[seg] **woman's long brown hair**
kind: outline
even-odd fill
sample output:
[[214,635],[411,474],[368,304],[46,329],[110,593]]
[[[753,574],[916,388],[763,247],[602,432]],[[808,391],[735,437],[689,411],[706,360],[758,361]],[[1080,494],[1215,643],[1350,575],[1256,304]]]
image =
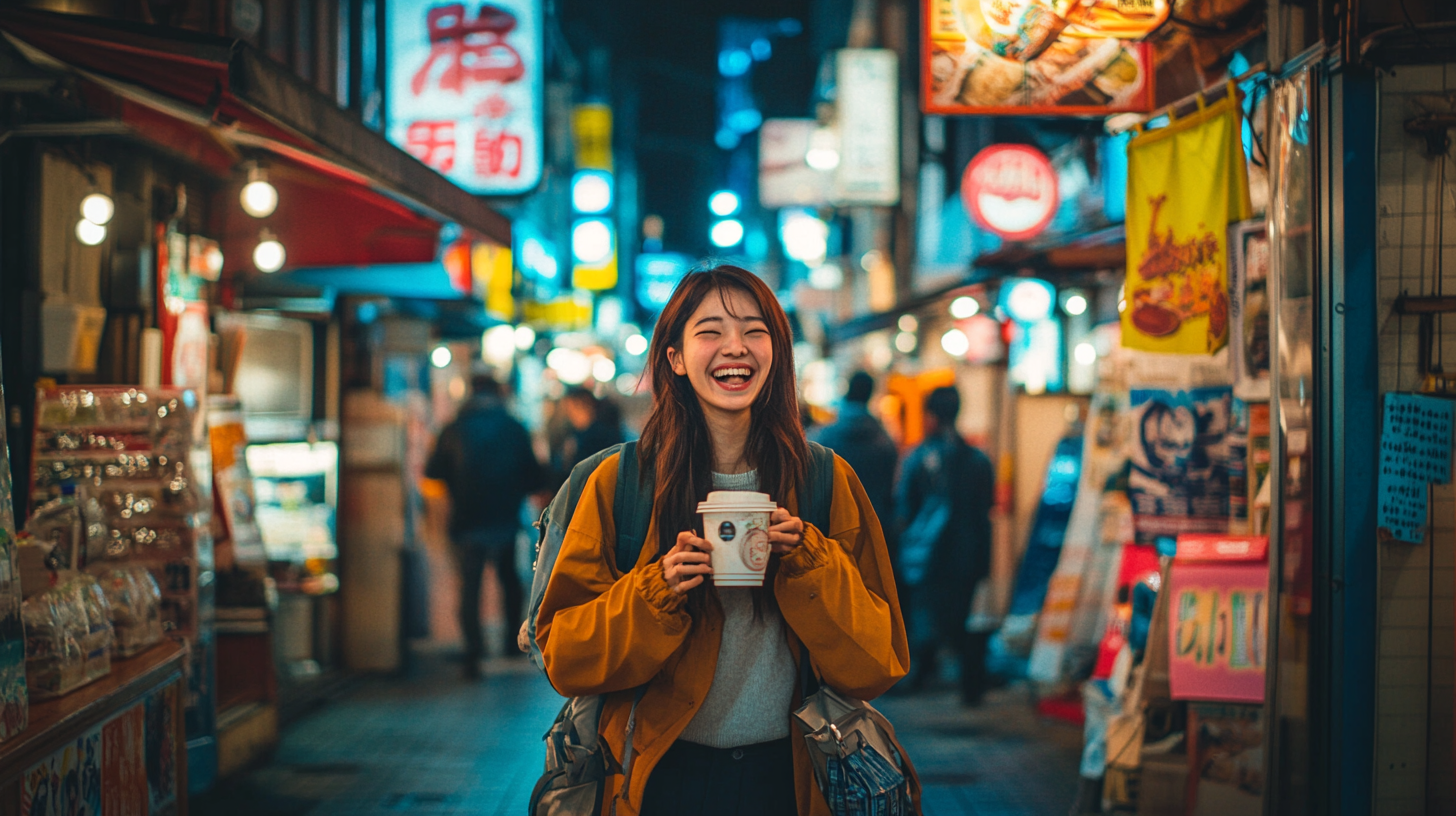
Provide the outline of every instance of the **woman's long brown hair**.
[[[686,323],[706,297],[726,297],[727,290],[735,289],[754,299],[766,323],[772,343],[773,359],[766,379],[751,409],[751,423],[744,457],[758,472],[759,488],[782,506],[790,489],[798,495],[808,473],[809,452],[799,413],[793,361],[792,328],[773,291],[755,274],[736,266],[720,265],[684,276],[658,318],[651,342],[648,366],[654,391],[653,404],[637,447],[642,472],[650,470],[656,475],[653,512],[657,527],[659,554],[666,554],[675,544],[679,532],[700,527],[696,507],[712,488],[713,445],[698,398],[687,376],[674,374],[667,353],[669,347],[682,351]],[[701,609],[703,594],[695,590],[690,595],[690,608]],[[760,609],[762,592],[755,592],[755,609]]]

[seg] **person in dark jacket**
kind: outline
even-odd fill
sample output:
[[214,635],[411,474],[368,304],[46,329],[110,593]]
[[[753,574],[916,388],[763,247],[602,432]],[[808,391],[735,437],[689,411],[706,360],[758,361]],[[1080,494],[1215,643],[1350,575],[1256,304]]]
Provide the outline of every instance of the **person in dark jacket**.
[[486,563],[493,563],[503,590],[506,622],[505,656],[517,656],[514,638],[523,618],[524,592],[516,566],[516,539],[521,523],[521,503],[529,495],[544,486],[545,474],[535,455],[528,432],[505,408],[502,386],[491,375],[481,374],[472,377],[472,398],[462,406],[455,419],[441,431],[423,475],[444,482],[451,499],[450,535],[461,580],[459,618],[465,641],[465,674],[469,679],[480,676],[479,662],[485,653],[480,613],[483,572]]
[[561,405],[572,431],[565,444],[559,477],[562,482],[570,476],[571,471],[577,463],[608,447],[625,441],[619,412],[614,405],[604,400],[600,400],[588,389],[578,386],[568,390],[562,398]]
[[851,376],[836,422],[810,431],[810,438],[841,456],[859,476],[878,518],[882,519],[892,559],[895,555],[893,527],[894,476],[899,457],[898,449],[880,422],[870,414],[867,407],[875,386],[873,378],[865,371],[857,371]]
[[978,704],[984,691],[985,633],[967,633],[966,625],[977,584],[990,574],[991,526],[989,515],[994,499],[995,471],[987,455],[966,443],[954,427],[960,408],[960,396],[953,386],[934,389],[925,401],[926,438],[906,458],[897,488],[896,504],[902,527],[900,573],[907,589],[913,661],[909,689],[922,688],[936,677],[938,655],[942,646],[950,646],[959,658],[961,700],[966,705]]

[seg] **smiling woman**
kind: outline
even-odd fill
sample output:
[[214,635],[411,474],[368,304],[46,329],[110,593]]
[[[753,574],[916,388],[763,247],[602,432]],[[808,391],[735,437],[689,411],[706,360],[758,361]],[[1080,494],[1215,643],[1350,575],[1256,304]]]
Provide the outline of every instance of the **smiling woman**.
[[[659,317],[648,353],[646,378],[654,385],[653,408],[635,449],[641,485],[618,484],[622,454],[608,457],[593,471],[570,520],[537,617],[536,638],[549,678],[563,695],[606,694],[598,734],[613,756],[622,756],[627,727],[641,740],[629,780],[611,775],[600,810],[651,816],[828,815],[804,743],[791,737],[791,716],[798,680],[797,661],[808,659],[824,683],[862,700],[880,695],[908,670],[908,648],[881,528],[859,479],[842,459],[833,457],[831,497],[824,512],[806,513],[800,500],[809,490],[810,447],[800,424],[789,321],[770,288],[746,269],[721,266],[685,275]],[[630,489],[652,490],[651,522],[634,566],[624,574],[616,569],[616,493]],[[700,525],[698,505],[711,495],[755,517]],[[760,578],[751,582],[733,568],[740,561]]]

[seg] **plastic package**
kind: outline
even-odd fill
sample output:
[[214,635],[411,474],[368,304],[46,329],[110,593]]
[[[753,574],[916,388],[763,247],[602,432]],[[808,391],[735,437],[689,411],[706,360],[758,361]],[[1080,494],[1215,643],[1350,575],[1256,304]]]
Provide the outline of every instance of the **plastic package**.
[[89,682],[109,674],[114,638],[108,602],[98,582],[92,576],[82,576],[75,580],[76,591],[80,596],[86,617],[87,631],[83,640],[83,649],[85,657],[85,681]]
[[32,516],[26,528],[32,539],[31,544],[46,548],[46,566],[52,570],[79,569],[82,556],[82,542],[84,535],[83,515],[77,499],[74,485],[68,483],[61,488],[61,495],[41,505]]
[[26,686],[25,635],[21,614],[22,598],[15,544],[8,531],[0,525],[0,740],[8,740],[23,731],[28,725],[28,694]]
[[26,632],[26,674],[31,696],[35,699],[45,699],[63,695],[91,681],[109,674],[113,636],[108,605],[104,593],[94,578],[82,575],[24,601],[21,612]]
[[122,659],[140,653],[160,641],[163,636],[160,587],[147,569],[133,566],[111,570],[101,577],[100,585],[105,594],[109,607],[114,636],[114,656]]

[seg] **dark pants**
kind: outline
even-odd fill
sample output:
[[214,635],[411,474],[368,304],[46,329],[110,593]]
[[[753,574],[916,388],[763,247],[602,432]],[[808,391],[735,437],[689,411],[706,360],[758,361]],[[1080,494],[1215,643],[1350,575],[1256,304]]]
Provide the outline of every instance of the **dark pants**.
[[512,656],[519,653],[516,643],[516,635],[522,622],[524,597],[522,584],[516,569],[514,532],[487,537],[466,535],[457,539],[455,555],[461,579],[459,621],[465,641],[465,660],[477,661],[485,655],[480,609],[484,570],[486,563],[493,564],[504,594],[505,618],[505,656]]
[[950,592],[936,593],[928,588],[908,593],[912,606],[912,621],[927,630],[912,638],[916,644],[912,651],[912,676],[906,681],[910,689],[923,689],[933,684],[938,672],[938,656],[942,647],[948,647],[956,655],[959,673],[959,694],[962,702],[971,706],[979,703],[984,695],[986,683],[985,661],[989,632],[966,632],[965,625],[971,605],[970,598],[957,596]]
[[794,816],[797,812],[791,738],[728,749],[713,748],[680,740],[674,743],[653,771],[647,783],[641,816]]

